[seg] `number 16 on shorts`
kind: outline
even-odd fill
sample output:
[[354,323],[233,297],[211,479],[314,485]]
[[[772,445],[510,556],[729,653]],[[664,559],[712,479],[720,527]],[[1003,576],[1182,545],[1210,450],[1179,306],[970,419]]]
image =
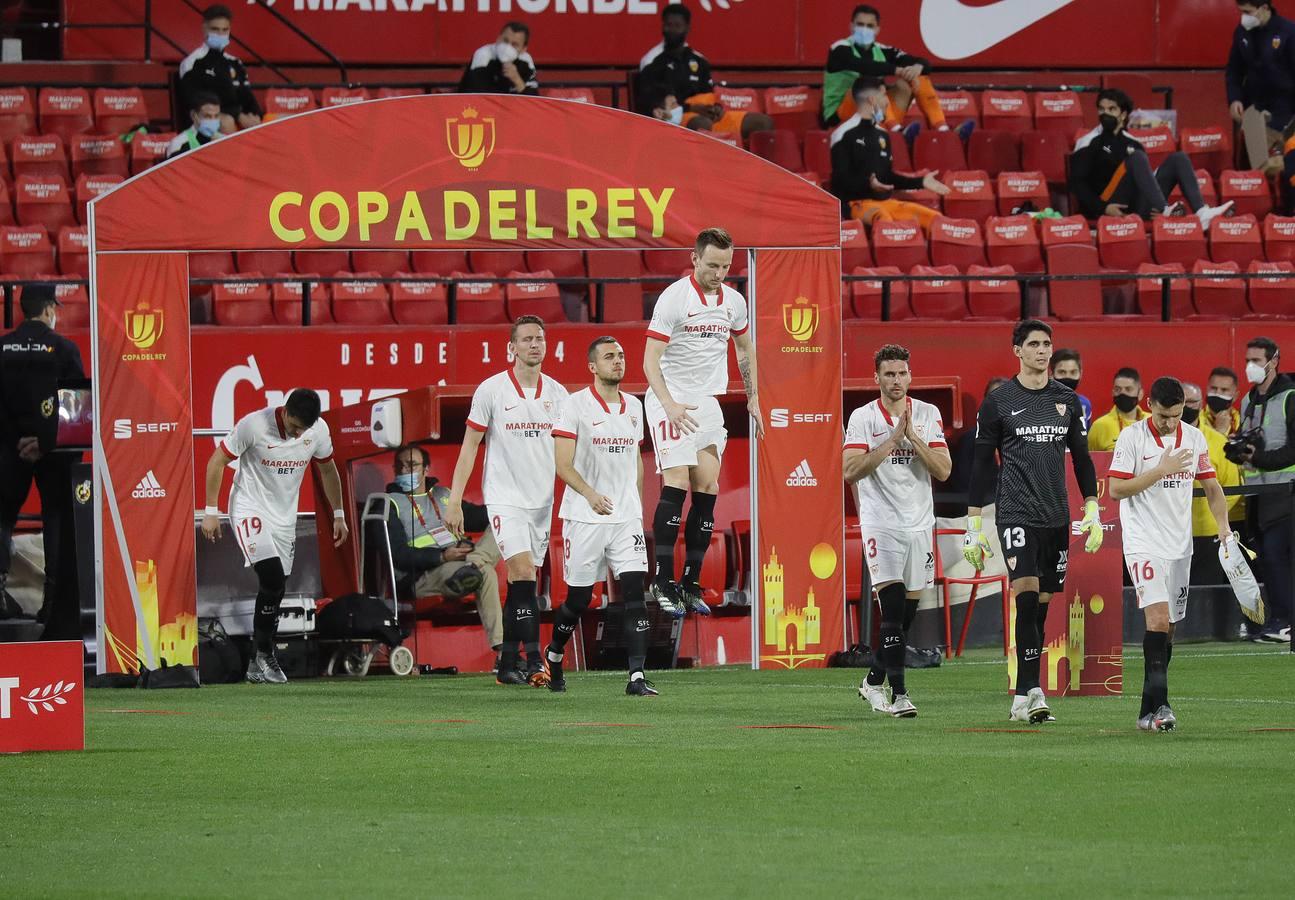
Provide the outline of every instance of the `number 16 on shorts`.
[[1138,605],[1141,610],[1158,603],[1169,603],[1169,620],[1176,623],[1182,620],[1186,613],[1190,575],[1190,557],[1174,560],[1132,554],[1125,559],[1138,599]]

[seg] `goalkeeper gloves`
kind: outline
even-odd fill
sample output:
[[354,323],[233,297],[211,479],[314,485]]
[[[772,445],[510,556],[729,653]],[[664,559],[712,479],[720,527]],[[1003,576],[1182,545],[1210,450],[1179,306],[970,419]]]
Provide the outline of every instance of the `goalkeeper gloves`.
[[1096,500],[1088,500],[1085,505],[1083,518],[1080,524],[1080,534],[1086,533],[1085,551],[1091,554],[1096,552],[1100,549],[1103,539],[1103,531],[1100,519],[1100,513],[1098,504]]
[[968,516],[968,524],[963,543],[963,558],[974,567],[978,573],[983,570],[986,556],[993,557],[993,552],[989,542],[982,531],[982,516]]

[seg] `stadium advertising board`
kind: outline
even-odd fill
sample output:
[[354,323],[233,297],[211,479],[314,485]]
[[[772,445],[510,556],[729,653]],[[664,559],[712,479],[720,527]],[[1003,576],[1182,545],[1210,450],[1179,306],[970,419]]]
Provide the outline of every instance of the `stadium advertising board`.
[[49,642],[7,643],[0,659],[0,753],[84,749],[84,691],[81,641],[55,641]]

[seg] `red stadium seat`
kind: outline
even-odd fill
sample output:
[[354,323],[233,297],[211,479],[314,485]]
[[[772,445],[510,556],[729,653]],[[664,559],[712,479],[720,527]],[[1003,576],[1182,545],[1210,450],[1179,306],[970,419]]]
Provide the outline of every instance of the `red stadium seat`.
[[1068,135],[1084,124],[1083,111],[1078,94],[1072,90],[1058,92],[1037,92],[1033,94],[1035,129],[1042,132],[1053,131]]
[[26,87],[6,86],[0,88],[0,143],[8,144],[14,138],[20,135],[31,135],[36,133],[37,116],[30,92]]
[[1278,261],[1282,260],[1295,261],[1295,218],[1282,217],[1275,214],[1270,214],[1264,218],[1263,234],[1266,258],[1271,261]]
[[828,179],[832,170],[830,154],[830,135],[827,131],[817,130],[809,130],[804,133],[804,165],[807,170],[818,173],[822,179]]
[[[397,282],[391,285],[391,308],[393,318],[397,324],[413,325],[444,325],[448,323],[448,309],[447,288],[444,282],[420,279],[411,276],[409,280]],[[396,276],[406,276],[410,273],[400,272]]]
[[1143,144],[1153,169],[1159,167],[1169,154],[1177,150],[1177,143],[1172,131],[1166,127],[1163,126],[1146,130],[1129,130],[1129,135]]
[[1020,317],[1021,305],[1021,292],[1017,282],[1009,277],[1016,274],[1016,270],[1010,265],[994,266],[990,267],[974,265],[967,269],[967,275],[984,276],[983,280],[967,282],[967,307],[972,317],[1013,320]]
[[796,135],[793,131],[785,130],[761,131],[752,133],[749,139],[751,152],[780,166],[788,171],[799,172],[803,170],[804,165]]
[[389,292],[385,284],[372,280],[381,277],[375,272],[352,273],[339,270],[334,277],[347,277],[347,281],[331,284],[331,295],[333,318],[339,324],[362,325],[383,325],[392,324]]
[[1198,314],[1206,316],[1220,316],[1228,318],[1239,318],[1251,312],[1247,302],[1245,281],[1238,278],[1230,278],[1225,276],[1239,274],[1242,268],[1235,262],[1216,263],[1199,259],[1192,268],[1193,272],[1199,274],[1219,275],[1224,277],[1195,280],[1193,286],[1193,301]]
[[840,227],[840,236],[842,251],[842,270],[847,272],[859,267],[873,266],[872,252],[868,243],[866,231],[862,223],[857,220],[850,219],[842,221]]
[[92,135],[86,134],[74,136],[70,141],[72,170],[74,177],[78,178],[83,174],[93,174],[98,175],[113,174],[125,177],[129,171],[122,144],[115,135]]
[[320,90],[320,106],[326,108],[350,105],[370,99],[369,91],[363,87],[346,88],[342,87],[330,87]]
[[[753,112],[759,113],[764,111],[760,94],[757,90],[725,85],[716,85],[714,92],[718,101],[726,111]],[[683,98],[678,98],[682,102]]]
[[[851,297],[850,303],[854,318],[874,320],[881,320],[883,282],[879,280],[851,281],[850,293]],[[911,319],[913,314],[909,304],[909,287],[907,282],[893,280],[890,284],[890,320]],[[899,268],[892,266],[862,267],[854,269],[851,274],[858,276],[899,276],[904,274]]]
[[980,114],[975,95],[967,91],[950,91],[938,90],[937,94],[948,125],[951,129],[956,129],[967,121],[980,125]]
[[265,113],[264,120],[269,121],[278,118],[282,118],[308,111],[316,108],[316,101],[313,92],[306,88],[295,89],[285,88],[271,88],[266,91],[263,107]]
[[411,252],[411,260],[414,272],[420,274],[446,275],[456,271],[467,271],[469,267],[466,253],[462,251],[424,251],[416,250]]
[[239,273],[244,274],[252,272],[262,273],[269,272],[289,272],[293,270],[291,250],[277,250],[275,251],[241,251],[235,253],[236,268]]
[[739,136],[733,133],[727,132],[712,131],[701,132],[703,135],[738,148],[742,148],[742,142]]
[[1212,223],[1209,234],[1210,258],[1216,262],[1233,261],[1244,267],[1264,257],[1260,226],[1253,215],[1242,215],[1229,218],[1217,219]]
[[1060,244],[1079,244],[1094,245],[1094,239],[1091,229],[1086,219],[1080,214],[1057,219],[1040,219],[1040,239],[1045,248]]
[[[275,283],[271,289],[272,305],[276,322],[285,325],[302,325],[303,288],[301,281]],[[310,302],[311,324],[327,324],[333,321],[328,291],[325,286],[317,282],[318,273],[302,273],[303,280],[311,280]],[[286,277],[294,274],[290,272],[279,272],[275,277]]]
[[41,131],[46,134],[57,134],[67,142],[74,135],[90,131],[94,125],[93,109],[90,97],[87,91],[80,88],[47,87],[40,90],[38,99]]
[[322,272],[353,271],[349,252],[344,250],[313,250],[303,251],[294,251],[294,269],[299,272]]
[[956,276],[960,274],[958,267],[952,265],[934,266],[914,266],[909,274],[926,279],[911,282],[909,302],[916,317],[929,319],[960,320],[967,316],[965,282],[948,280],[946,276]]
[[63,139],[55,134],[43,134],[34,136],[19,136],[14,139],[11,146],[12,167],[15,178],[24,175],[69,177],[69,169]]
[[420,96],[426,93],[422,87],[415,85],[408,86],[386,87],[379,88],[376,93],[377,99],[385,99],[409,96]]
[[371,272],[384,276],[391,276],[397,272],[406,271],[410,268],[409,252],[398,250],[354,250],[352,254],[352,266],[356,271]]
[[916,265],[924,265],[929,263],[926,237],[917,223],[898,221],[896,222],[878,222],[872,229],[871,239],[874,260],[879,267],[892,266],[906,271]]
[[[227,251],[190,252],[188,259],[189,274],[190,278],[216,278],[234,274],[236,270],[232,253]],[[202,288],[200,293],[206,293],[210,288]]]
[[13,202],[7,182],[4,178],[0,178],[0,225],[10,225],[14,224],[14,211]]
[[1098,220],[1098,244],[1102,267],[1131,272],[1143,263],[1152,261],[1147,238],[1146,225],[1140,217],[1133,215],[1119,217],[1103,216]]
[[579,87],[567,87],[563,88],[540,88],[541,96],[595,105],[596,101],[594,92],[591,88]]
[[76,184],[76,198],[75,211],[79,221],[87,224],[87,207],[90,201],[124,181],[124,177],[119,174],[101,174],[95,175],[83,174],[78,177]]
[[[1252,279],[1248,282],[1249,296],[1249,305],[1255,315],[1290,317],[1295,315],[1295,305],[1290,300],[1295,293],[1295,278]],[[1295,273],[1295,266],[1289,261],[1267,262],[1255,260],[1249,264],[1247,271],[1251,273],[1261,273],[1278,272]]]
[[[619,322],[642,321],[644,317],[644,285],[633,283],[603,285],[603,297],[602,322]],[[642,257],[637,250],[599,250],[587,254],[588,273],[591,278],[633,278],[643,275]],[[589,299],[591,320],[597,320],[596,290],[591,288]]]
[[89,328],[90,324],[89,295],[86,286],[62,283],[55,285],[55,297],[62,305],[58,313],[58,326],[60,331]]
[[1011,91],[989,90],[982,93],[982,103],[981,120],[984,128],[988,129],[1009,131],[1019,133],[1034,129],[1030,104],[1027,94],[1023,91]]
[[1262,219],[1273,210],[1273,202],[1268,181],[1261,171],[1249,171],[1225,170],[1219,176],[1219,198],[1221,202],[1234,201],[1232,213],[1236,215],[1250,214]]
[[[913,162],[918,170],[930,170],[938,172],[945,172],[953,170],[964,170],[968,168],[962,142],[957,133],[952,131],[945,132],[926,130],[918,134],[913,147]],[[892,136],[892,145],[897,146],[904,139],[900,136]],[[894,162],[894,168],[900,169],[898,162]]]
[[[1101,316],[1103,311],[1101,282],[1096,280],[1082,281],[1056,281],[1048,283],[1049,307],[1052,314],[1061,319],[1089,318]],[[1048,272],[1056,275],[1091,274],[1101,272],[1097,248],[1090,244],[1074,243],[1059,243],[1046,247],[1046,257]]]
[[671,282],[678,280],[680,272],[691,267],[691,250],[644,250],[643,254],[644,272],[650,275],[659,275],[668,276]]
[[[498,283],[472,281],[472,274],[465,272],[453,272],[450,277],[456,282],[456,324],[505,324],[509,322],[504,302],[503,286]],[[478,272],[474,274],[494,277],[493,273]]]
[[915,168],[907,141],[900,135],[892,135],[888,143],[891,151],[892,165],[893,170],[903,173],[913,173]]
[[492,273],[513,270],[523,270],[525,266],[523,251],[519,250],[499,251],[486,251],[474,250],[468,252],[467,257],[470,270],[477,273]]
[[167,148],[171,140],[177,135],[173,132],[152,134],[137,134],[130,141],[130,151],[129,170],[131,175],[137,174],[156,163],[165,159]]
[[[560,280],[564,278],[584,278],[587,274],[583,252],[577,250],[530,250],[525,252],[525,265],[527,271],[549,270]],[[735,253],[735,266],[737,261]]]
[[87,278],[89,274],[88,251],[89,240],[87,227],[65,227],[58,234],[58,268],[61,275]]
[[1046,177],[1040,172],[1004,172],[999,175],[997,181],[998,209],[1000,215],[1010,215],[1027,203],[1033,205],[1034,210],[1042,210],[1050,207],[1051,199]]
[[[1194,170],[1198,186],[1201,192],[1203,202],[1207,205],[1217,205],[1217,194],[1214,183],[1214,179],[1208,171],[1202,168]],[[1168,199],[1172,202],[1185,201],[1181,188],[1176,186]]]
[[44,226],[0,226],[0,271],[7,276],[22,278],[55,274],[54,250]]
[[1194,167],[1203,168],[1213,175],[1220,172],[1232,162],[1231,128],[1225,128],[1219,125],[1192,128],[1186,127],[1181,128],[1179,141],[1181,148],[1191,159]]
[[982,265],[986,262],[984,240],[979,224],[971,219],[956,219],[940,216],[931,223],[929,238],[929,250],[932,263],[936,266],[954,266],[959,269],[964,269],[971,265]]
[[1205,236],[1200,220],[1194,215],[1180,217],[1160,216],[1152,221],[1152,248],[1155,261],[1162,265],[1177,263],[1187,266],[1191,265],[1197,260],[1207,257]]
[[[1137,279],[1136,300],[1141,312],[1157,319],[1161,318],[1163,310],[1163,280]],[[1173,320],[1180,321],[1195,313],[1191,298],[1192,289],[1190,281],[1184,278],[1170,280],[1170,297],[1171,301],[1170,314]],[[1181,263],[1176,262],[1165,264],[1144,263],[1137,268],[1137,274],[1184,274],[1187,268]]]
[[66,182],[60,177],[22,175],[16,179],[14,198],[17,221],[23,225],[42,225],[49,234],[55,234],[63,227],[77,224]]
[[[764,111],[772,118],[776,129],[789,129],[797,133],[803,134],[817,127],[819,110],[821,103],[821,89],[806,86],[772,87],[764,90]],[[818,171],[825,176],[830,171],[830,167]]]
[[1064,185],[1067,179],[1066,162],[1072,146],[1068,134],[1054,131],[1040,131],[1034,130],[1021,134],[1021,168],[1027,171],[1041,171],[1050,185]]
[[505,285],[505,299],[509,318],[513,320],[523,315],[537,315],[546,322],[563,322],[567,320],[557,284],[553,281],[554,273],[550,271],[525,272],[516,270],[507,272],[510,279],[533,278],[537,280]]
[[1004,172],[1021,170],[1021,135],[1015,132],[996,130],[977,130],[972,132],[967,143],[967,160],[968,168],[974,170],[983,170],[995,177]]
[[93,99],[95,128],[98,133],[118,136],[141,125],[147,125],[149,117],[142,89],[135,87],[128,88],[99,88],[95,90]]
[[[275,320],[271,302],[271,294],[268,284],[258,280],[248,280],[215,285],[213,289],[212,316],[216,325],[245,327],[274,324]],[[263,273],[255,272],[246,274],[259,276]]]
[[1010,266],[1017,272],[1031,273],[1044,272],[1044,266],[1041,247],[1033,218],[1026,214],[1008,217],[991,217],[986,224],[986,245],[988,262],[993,266]]

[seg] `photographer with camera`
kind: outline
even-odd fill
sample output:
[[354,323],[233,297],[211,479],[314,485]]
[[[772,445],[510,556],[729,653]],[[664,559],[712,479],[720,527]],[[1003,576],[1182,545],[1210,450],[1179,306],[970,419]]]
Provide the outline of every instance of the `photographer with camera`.
[[417,597],[437,595],[458,599],[474,593],[482,625],[493,651],[498,654],[502,646],[503,624],[495,566],[502,558],[490,529],[486,508],[464,501],[464,530],[485,533],[477,544],[445,527],[443,515],[451,494],[449,488],[438,486],[436,478],[428,476],[429,456],[425,449],[416,445],[405,445],[397,449],[395,461],[395,481],[387,486],[388,504],[386,523],[398,585],[402,593],[410,592]]
[[[1227,442],[1225,453],[1229,459],[1242,466],[1246,484],[1281,484],[1295,481],[1295,380],[1278,372],[1280,350],[1275,342],[1264,336],[1248,341],[1246,353],[1246,378],[1253,386],[1242,403],[1240,428]],[[1259,562],[1267,595],[1268,622],[1255,639],[1273,642],[1289,642],[1293,590],[1291,568],[1292,540],[1291,498],[1285,495],[1267,494],[1253,497],[1250,504],[1259,536]]]

